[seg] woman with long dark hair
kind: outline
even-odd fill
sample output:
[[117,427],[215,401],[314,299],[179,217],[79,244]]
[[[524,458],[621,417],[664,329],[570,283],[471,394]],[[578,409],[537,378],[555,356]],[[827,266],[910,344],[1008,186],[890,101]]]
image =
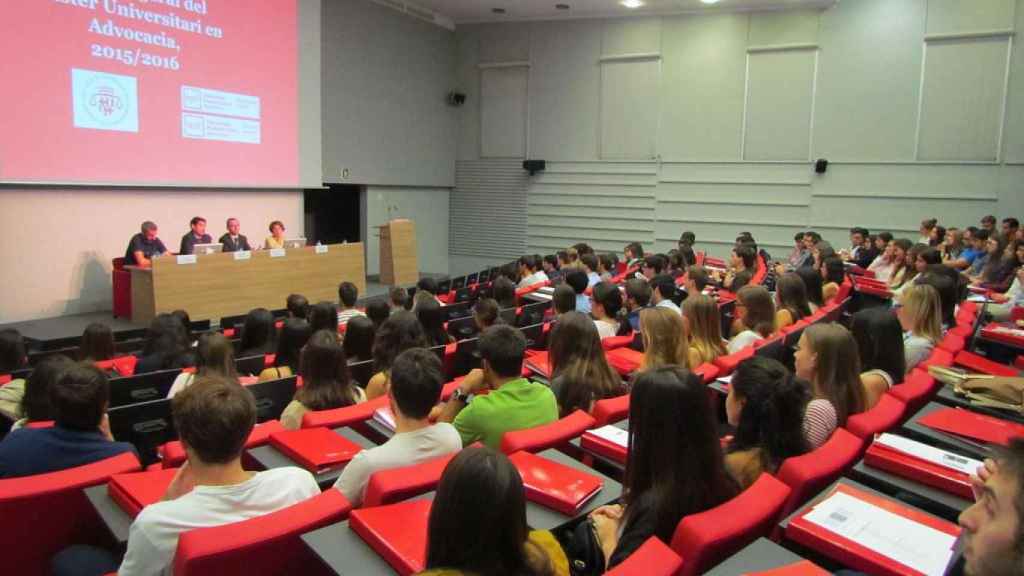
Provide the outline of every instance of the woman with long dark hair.
[[241,358],[272,353],[274,349],[275,339],[275,321],[270,311],[264,308],[256,308],[249,311],[244,320],[239,348],[239,357]]
[[421,324],[414,313],[407,311],[398,311],[386,320],[376,334],[372,352],[373,356],[375,373],[368,383],[366,389],[366,398],[370,400],[387,393],[388,372],[393,361],[399,354],[407,349],[421,347],[425,348],[429,346]]
[[171,398],[192,384],[199,378],[205,376],[218,376],[234,381],[238,378],[232,344],[230,340],[219,332],[209,332],[203,334],[199,339],[197,347],[196,373],[183,372],[178,375],[169,390],[167,397]]
[[804,282],[798,274],[791,272],[779,276],[776,286],[776,311],[775,316],[777,329],[787,327],[812,314],[810,307]]
[[301,353],[302,349],[306,344],[312,333],[309,323],[303,318],[290,317],[284,320],[278,339],[277,348],[275,354],[273,367],[265,368],[259,375],[259,381],[267,381],[290,377],[299,374]]
[[417,294],[414,311],[418,320],[422,326],[424,334],[427,338],[428,346],[436,346],[445,345],[455,341],[446,331],[444,325],[445,320],[441,306],[434,298],[422,298]]
[[581,313],[573,311],[563,314],[552,330],[549,339],[549,360],[551,368],[551,387],[555,393],[562,417],[578,409],[590,412],[595,401],[625,394],[627,390],[618,374],[608,365],[595,323]]
[[375,322],[368,317],[360,316],[355,316],[348,321],[343,341],[343,345],[348,362],[350,363],[372,360],[372,349],[376,331]]
[[115,354],[115,345],[113,333],[108,325],[100,323],[90,323],[83,332],[79,349],[79,359],[86,362],[98,362],[112,359]]
[[810,399],[806,384],[797,380],[780,362],[769,358],[755,356],[740,363],[733,375],[726,403],[728,423],[737,429],[725,455],[725,464],[731,475],[743,490],[748,487],[764,472],[774,474],[785,459],[807,452],[808,446],[803,434],[802,423],[805,407]]
[[895,384],[902,381],[906,370],[903,330],[896,313],[886,307],[872,307],[861,310],[852,316],[851,332],[856,343],[862,371],[860,377],[864,390],[864,409],[869,409],[875,405],[881,397],[886,392]]
[[732,327],[733,334],[727,348],[729,354],[734,353],[772,335],[776,330],[775,308],[771,295],[764,286],[756,285],[747,285],[738,292],[735,307],[736,318]]
[[338,324],[337,317],[337,307],[333,302],[327,301],[321,301],[311,307],[309,314],[309,321],[310,327],[313,333],[323,330],[333,331],[337,335]]
[[146,341],[135,368],[135,373],[140,374],[164,369],[181,368],[194,364],[194,357],[191,352],[188,337],[180,321],[170,314],[163,313],[157,315],[151,322],[146,335]]
[[46,421],[55,419],[50,407],[49,394],[49,388],[56,383],[67,370],[76,364],[64,355],[56,355],[45,359],[36,366],[26,381],[24,395],[21,401],[20,419],[14,425],[12,429],[19,428],[30,422]]
[[303,386],[296,391],[293,401],[283,411],[280,418],[282,425],[287,429],[300,429],[303,416],[307,411],[316,411],[334,409],[359,403],[365,400],[364,391],[351,381],[344,352],[342,346],[338,341],[336,331],[320,330],[311,336],[302,351],[300,372],[303,379]]
[[569,574],[568,561],[560,546],[549,531],[531,531],[527,525],[525,492],[520,475],[505,455],[487,448],[470,447],[463,450],[446,465],[431,507],[428,523],[426,570],[421,576],[487,575],[492,576],[565,576]]
[[824,305],[823,280],[820,271],[820,265],[817,267],[801,267],[794,272],[803,280],[808,301],[812,313],[815,312]]

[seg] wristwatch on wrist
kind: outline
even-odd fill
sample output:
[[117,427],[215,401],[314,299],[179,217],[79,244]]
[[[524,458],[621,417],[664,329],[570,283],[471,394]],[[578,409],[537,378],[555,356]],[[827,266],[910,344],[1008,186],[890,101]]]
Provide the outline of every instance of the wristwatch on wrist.
[[460,388],[456,388],[456,390],[452,394],[451,399],[464,403],[468,403],[468,399],[471,395]]

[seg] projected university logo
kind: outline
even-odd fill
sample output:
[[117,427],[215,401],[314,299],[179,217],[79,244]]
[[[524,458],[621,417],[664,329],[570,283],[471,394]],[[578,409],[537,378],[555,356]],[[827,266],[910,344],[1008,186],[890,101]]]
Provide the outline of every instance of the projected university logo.
[[128,132],[138,132],[138,113],[137,80],[132,77],[79,69],[72,69],[72,94],[74,109],[74,123],[75,127]]

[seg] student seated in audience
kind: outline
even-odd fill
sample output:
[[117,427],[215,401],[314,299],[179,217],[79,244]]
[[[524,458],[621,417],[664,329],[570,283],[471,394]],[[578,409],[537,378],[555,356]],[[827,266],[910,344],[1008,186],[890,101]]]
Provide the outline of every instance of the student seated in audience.
[[800,231],[794,235],[794,246],[791,251],[784,264],[786,270],[793,270],[803,265],[809,253],[805,248],[804,241],[805,232]]
[[283,323],[278,339],[274,362],[274,366],[266,368],[259,374],[259,381],[268,381],[291,377],[299,374],[301,353],[312,333],[309,323],[303,318],[287,318]]
[[845,267],[842,261],[836,257],[825,258],[821,267],[820,272],[824,283],[822,287],[822,295],[824,303],[830,303],[838,293],[841,285],[845,280]]
[[918,364],[928,358],[942,337],[942,315],[939,292],[932,286],[925,284],[911,284],[902,294],[897,316],[904,331],[904,347],[906,363],[905,369],[909,372]]
[[644,354],[639,371],[666,366],[679,366],[685,368],[695,367],[699,358],[698,353],[690,348],[686,325],[681,315],[664,308],[655,307],[642,310],[640,317],[640,329],[644,346]]
[[[116,557],[103,551],[77,546],[67,549],[56,556],[52,564],[56,576],[102,574],[116,570],[119,576],[149,575],[170,573],[180,534],[193,529],[224,525],[268,514],[303,501],[321,493],[312,474],[298,467],[289,466],[258,472],[245,471],[240,461],[245,443],[255,424],[257,411],[253,396],[236,383],[220,378],[204,378],[173,399],[172,410],[175,426],[188,458],[168,486],[162,501],[146,506],[131,524],[125,555],[118,565]],[[86,572],[86,567],[92,567],[97,572]]]
[[417,282],[417,292],[423,292],[429,294],[438,300],[438,304],[444,304],[437,298],[440,290],[437,282],[434,278],[424,277]]
[[996,233],[996,225],[997,221],[995,216],[990,214],[983,217],[980,221],[980,229],[986,230],[990,234]]
[[208,244],[212,243],[212,236],[206,233],[206,227],[207,223],[205,219],[199,216],[194,216],[190,222],[190,231],[183,236],[180,243],[179,254],[184,255],[194,254],[194,246],[197,244]]
[[[561,277],[565,274],[569,268],[573,267],[574,263],[571,258],[568,250],[561,250],[556,252],[556,256],[558,261],[557,266]],[[551,277],[550,272],[548,277]]]
[[725,405],[728,423],[736,430],[727,448],[725,466],[741,489],[747,489],[763,473],[775,474],[784,460],[807,452],[808,445],[803,433],[803,415],[810,398],[806,384],[799,381],[777,360],[755,356],[740,363],[732,377]]
[[721,318],[717,303],[710,297],[698,293],[688,297],[683,303],[683,318],[689,338],[689,350],[688,355],[693,366],[713,362],[716,358],[727,354],[726,346],[721,334]]
[[667,262],[666,258],[659,254],[649,254],[643,258],[640,268],[640,272],[643,278],[650,281],[656,276],[664,273]]
[[650,285],[645,280],[637,278],[631,278],[625,282],[625,300],[624,307],[626,311],[626,318],[632,331],[639,331],[639,315],[642,310],[649,307],[652,296],[652,291]]
[[[954,560],[954,570],[961,567],[963,573],[972,576],[1006,576],[1021,573],[1024,562],[1024,535],[1021,530],[1024,525],[1024,439],[1016,438],[1009,441],[1008,447],[997,450],[993,458],[987,459],[971,479],[975,502],[959,515],[959,524],[961,528],[962,557]],[[946,574],[956,574],[955,570]]]
[[24,391],[17,414],[20,418],[13,424],[12,429],[18,429],[31,422],[40,422],[53,420],[53,412],[50,406],[50,389],[63,375],[66,371],[76,365],[72,360],[63,355],[57,355],[46,358],[37,365],[25,381]]
[[866,228],[860,227],[855,227],[850,230],[851,249],[841,255],[844,259],[855,265],[865,269],[869,267],[879,253],[873,242],[871,241],[869,232]]
[[[776,285],[776,304],[775,323],[777,330],[790,326],[812,314],[804,283],[800,276],[794,272],[789,272],[778,278]],[[843,263],[839,262],[841,268]]]
[[588,282],[588,287],[592,287],[601,281],[598,272],[598,261],[596,256],[591,253],[586,254],[581,254],[579,259],[582,265],[582,270],[586,273]]
[[159,370],[188,367],[195,364],[195,359],[189,344],[189,337],[180,321],[170,314],[160,313],[152,320],[147,331],[145,344],[142,350],[138,355],[138,361],[135,368],[135,375]]
[[[562,278],[563,272],[560,268],[561,260],[558,254],[550,254],[544,256],[541,263],[541,268],[545,274],[545,275],[552,283],[556,282]],[[559,254],[564,253],[563,251],[559,251]]]
[[287,429],[297,429],[301,427],[303,415],[308,411],[321,411],[353,405],[367,400],[364,391],[351,380],[343,348],[337,339],[336,334],[324,329],[313,334],[302,351],[300,363],[303,386],[297,389],[293,400],[289,403],[280,416],[281,424]]
[[562,316],[552,329],[549,338],[549,361],[551,369],[551,388],[555,394],[561,416],[567,415],[578,409],[590,412],[595,401],[626,394],[627,390],[618,374],[608,364],[595,323],[580,312],[568,312]]
[[598,267],[597,271],[602,282],[610,282],[614,276],[614,272],[617,261],[617,257],[613,254],[609,253],[603,253],[598,256]]
[[1002,220],[1001,225],[1001,234],[1007,242],[1011,242],[1015,240],[1020,229],[1019,221],[1017,218],[1007,217]]
[[813,398],[807,405],[803,422],[803,433],[811,449],[816,449],[825,443],[837,427],[844,426],[849,416],[865,410],[864,388],[860,378],[860,364],[857,345],[850,333],[842,325],[818,323],[806,328],[798,342],[794,357],[796,375],[811,383],[811,394]]
[[[452,423],[461,436],[463,447],[479,441],[491,448],[498,449],[504,432],[532,428],[558,420],[558,407],[554,394],[547,386],[529,381],[521,376],[527,341],[520,331],[507,325],[497,325],[488,329],[480,336],[479,346],[482,368],[471,371],[464,379],[441,411],[438,421]],[[471,404],[470,397],[485,390],[490,390],[489,394],[473,396]]]
[[429,346],[421,324],[413,312],[401,311],[392,315],[381,327],[376,333],[372,351],[374,362],[375,373],[368,383],[366,389],[366,398],[371,400],[387,393],[388,372],[395,358],[401,353],[411,348],[425,348]]
[[918,275],[924,273],[928,266],[942,264],[941,254],[938,249],[931,247],[920,247],[916,253],[914,264],[915,269]]
[[106,413],[109,396],[109,384],[106,375],[95,366],[76,364],[65,369],[57,380],[47,387],[49,406],[55,425],[49,428],[23,428],[12,430],[0,444],[0,478],[28,476],[72,468],[101,460],[134,450],[131,444],[113,441]]
[[920,235],[917,244],[929,245],[932,237],[932,231],[938,223],[937,219],[933,218],[922,220],[919,231]]
[[944,242],[947,231],[946,228],[940,225],[936,225],[931,231],[930,233],[928,245],[937,248],[941,247]]
[[490,574],[533,576],[569,576],[568,560],[559,543],[550,532],[533,530],[527,525],[525,492],[520,474],[504,454],[487,448],[467,448],[458,454],[445,468],[432,504],[428,524],[426,570],[419,576],[464,576]]
[[702,266],[692,265],[687,267],[685,280],[683,285],[685,290],[689,296],[709,292],[708,287],[712,285],[711,277],[706,268]]
[[210,332],[202,335],[197,346],[196,367],[195,373],[183,372],[177,376],[168,392],[167,397],[172,398],[186,388],[192,385],[196,379],[205,376],[218,376],[237,382],[238,378],[232,344],[230,340],[218,332]]
[[187,339],[190,348],[194,348],[197,344],[197,339],[193,338],[191,326],[192,326],[190,317],[187,311],[183,309],[176,309],[170,313],[181,325]]
[[373,473],[381,470],[418,464],[433,458],[459,451],[462,447],[460,436],[450,423],[431,424],[428,418],[432,408],[439,402],[444,381],[443,367],[435,354],[423,348],[413,348],[397,356],[392,367],[388,399],[395,423],[395,435],[379,447],[359,452],[346,467],[334,485],[356,508],[362,504],[366,486]]
[[566,313],[571,311],[575,311],[578,301],[578,297],[576,292],[573,287],[566,283],[562,283],[555,287],[552,297],[552,307],[556,320]]
[[730,267],[723,278],[720,279],[722,288],[733,292],[737,291],[751,282],[753,275],[756,258],[756,250],[747,244],[741,244],[732,249]]
[[796,270],[795,272],[803,282],[807,295],[807,299],[812,313],[823,307],[825,303],[823,289],[823,279],[820,272],[820,267],[813,267],[807,266]]
[[357,309],[356,305],[358,298],[358,288],[351,282],[346,281],[339,284],[338,290],[339,300],[339,309],[337,315],[337,321],[338,325],[344,325],[352,318],[358,316],[365,316],[364,312]]
[[[0,331],[0,375],[8,375],[25,367],[28,361],[23,337],[16,329],[5,329]],[[11,421],[17,421],[20,417],[20,406],[24,393],[26,382],[24,378],[15,378],[0,387],[0,414]]]
[[696,242],[696,237],[694,232],[690,231],[685,231],[681,233],[681,234],[677,244],[678,249],[683,250],[684,247],[688,247],[692,249]]
[[948,264],[958,259],[964,248],[964,232],[957,228],[952,227],[947,230],[943,243],[938,247],[942,256],[943,262]]
[[433,298],[421,299],[417,294],[417,302],[414,309],[417,319],[421,324],[429,347],[445,345],[454,342],[454,338],[446,332],[444,325],[443,309]]
[[[623,481],[623,496],[621,503],[601,506],[573,531],[569,554],[578,569],[574,574],[601,574],[622,562],[653,535],[668,545],[681,518],[711,509],[728,501],[738,493],[738,488],[727,471],[714,420],[708,408],[706,390],[698,376],[684,369],[670,366],[643,372],[637,378],[631,392],[629,415],[629,461]],[[587,564],[588,557],[573,550],[590,550],[596,546],[604,553],[595,563]]]
[[884,307],[873,307],[860,310],[852,317],[851,332],[856,343],[862,372],[860,378],[864,388],[864,410],[871,409],[893,385],[902,381],[907,371],[903,340],[903,331],[899,320],[893,311]]
[[589,280],[586,273],[582,270],[572,270],[565,276],[565,281],[573,290],[575,294],[575,310],[582,313],[590,314],[591,310],[591,304],[590,299],[585,293]]
[[83,332],[80,343],[78,356],[81,361],[92,363],[109,360],[115,357],[115,343],[112,330],[105,323],[89,323]]
[[310,306],[306,297],[299,294],[290,294],[286,300],[286,308],[289,317],[296,318],[300,318],[304,320],[308,319],[309,310]]
[[644,251],[641,244],[636,242],[634,242],[626,245],[623,252],[623,256],[628,268],[639,267],[645,255]]
[[1004,322],[1010,319],[1013,308],[1020,306],[1024,306],[1024,266],[1017,270],[1014,280],[1006,292],[1002,294],[994,293],[989,296],[997,303],[988,305],[986,310],[996,322]]
[[660,274],[650,279],[650,285],[652,292],[651,302],[658,308],[666,308],[675,312],[681,316],[682,312],[679,306],[671,298],[675,294],[676,288],[674,279],[669,274]]
[[958,304],[969,294],[965,286],[961,287],[962,276],[954,270],[944,265],[929,265],[924,272],[915,279],[915,283],[931,285],[938,293],[941,312],[940,320],[943,331],[956,325],[956,312]]
[[617,319],[619,312],[622,307],[622,294],[617,286],[608,282],[600,282],[594,286],[591,297],[591,313],[600,338],[614,337],[619,330],[619,323]]
[[524,288],[539,283],[545,282],[549,280],[547,274],[541,269],[539,263],[533,255],[524,255],[518,260],[520,279],[517,288]]
[[892,246],[892,251],[893,269],[887,284],[890,290],[898,290],[911,281],[916,273],[916,266],[908,264],[908,257],[911,253],[914,245],[909,239],[901,238],[893,241]]
[[408,310],[410,306],[409,303],[409,293],[406,289],[396,286],[389,291],[388,303],[390,308],[390,313],[393,314],[400,310]]
[[273,353],[275,344],[276,331],[274,318],[270,311],[264,308],[255,308],[246,315],[241,332],[241,340],[239,346],[239,357],[242,358]]
[[512,281],[505,277],[500,277],[492,281],[492,296],[498,303],[501,309],[513,308],[517,307],[516,287]]
[[868,270],[874,273],[877,280],[884,283],[888,283],[895,268],[894,245],[891,234],[887,232],[882,232],[877,236],[876,241],[884,243],[879,254],[869,266]]
[[[481,298],[474,304],[473,311],[474,323],[478,332],[482,332],[491,326],[501,322],[500,311],[498,304],[493,298]],[[575,295],[573,293],[572,298],[574,304]]]
[[975,277],[971,278],[972,285],[992,291],[999,292],[1005,291],[1012,282],[1017,268],[1024,262],[1024,243],[1015,240],[1009,243],[1001,239],[996,241],[995,246],[991,246],[993,241],[990,237],[990,251],[988,259],[980,274]]
[[321,301],[311,307],[308,320],[310,324],[311,330],[314,333],[321,330],[326,330],[337,334],[338,330],[337,317],[337,308],[333,302],[325,301]]
[[962,251],[959,258],[951,263],[950,265],[959,270],[964,270],[971,274],[976,265],[979,272],[982,268],[987,260],[987,247],[990,236],[990,231],[983,229],[979,229],[971,233],[969,246]]
[[735,313],[736,319],[733,323],[732,331],[733,335],[727,347],[728,353],[732,354],[771,336],[776,330],[775,308],[771,295],[764,286],[746,286],[738,292],[735,307]]
[[271,249],[284,248],[285,234],[285,226],[281,221],[275,220],[269,224],[268,229],[271,235],[265,238],[264,247],[266,249]]
[[[374,328],[378,328],[391,314],[393,310],[387,301],[378,299],[366,304],[365,311],[365,315],[370,321]],[[347,329],[351,329],[350,324]]]
[[376,328],[371,318],[364,317],[354,317],[349,320],[343,340],[343,347],[348,364],[365,361],[372,360],[372,349],[375,337]]

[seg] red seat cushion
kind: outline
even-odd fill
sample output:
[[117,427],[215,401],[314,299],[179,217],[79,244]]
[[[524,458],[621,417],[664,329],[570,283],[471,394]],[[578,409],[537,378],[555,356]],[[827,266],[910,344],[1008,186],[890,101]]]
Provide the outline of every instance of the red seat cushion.
[[683,560],[670,548],[655,536],[652,536],[626,559],[610,570],[606,572],[604,576],[674,576],[683,565]]
[[911,373],[906,376],[903,383],[894,385],[888,393],[906,404],[908,414],[915,412],[930,400],[937,381],[925,370],[916,367]]
[[363,500],[362,507],[379,506],[394,503],[433,490],[437,485],[444,470],[455,454],[438,457],[415,465],[378,471],[371,475],[367,484]]
[[870,441],[875,435],[895,428],[902,420],[907,410],[907,405],[889,393],[883,395],[875,406],[865,412],[849,416],[845,427],[851,432],[862,439]]
[[608,399],[600,400],[594,403],[591,414],[595,420],[595,426],[602,426],[620,421],[628,418],[630,399],[630,394],[624,394],[620,396]]
[[855,464],[866,444],[863,440],[843,428],[838,428],[824,445],[806,454],[786,459],[777,471],[777,477],[793,490],[780,516],[784,517],[809,500],[827,486],[837,479],[849,468]]
[[507,432],[503,435],[501,443],[501,451],[508,454],[520,451],[537,452],[560,445],[583,434],[586,430],[595,427],[596,421],[592,416],[581,410],[577,410],[567,416],[551,423],[529,429]]
[[303,414],[302,428],[328,427],[333,428],[349,426],[363,422],[371,418],[376,409],[388,406],[388,397],[385,395],[365,402],[341,408],[318,411],[309,411]]

